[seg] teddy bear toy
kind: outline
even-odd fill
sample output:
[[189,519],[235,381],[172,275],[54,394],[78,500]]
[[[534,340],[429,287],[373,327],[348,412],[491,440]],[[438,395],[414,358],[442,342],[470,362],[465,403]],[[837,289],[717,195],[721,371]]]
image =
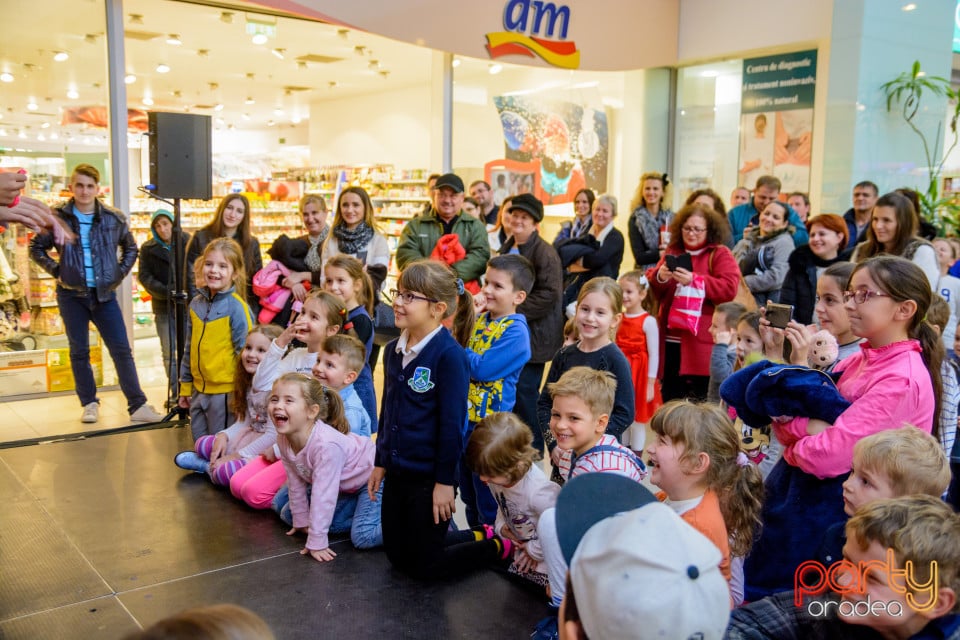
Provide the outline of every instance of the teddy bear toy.
[[825,330],[820,330],[810,336],[810,345],[808,355],[808,362],[809,366],[815,369],[824,370],[831,366],[837,359],[839,352],[838,344],[836,339],[832,334]]

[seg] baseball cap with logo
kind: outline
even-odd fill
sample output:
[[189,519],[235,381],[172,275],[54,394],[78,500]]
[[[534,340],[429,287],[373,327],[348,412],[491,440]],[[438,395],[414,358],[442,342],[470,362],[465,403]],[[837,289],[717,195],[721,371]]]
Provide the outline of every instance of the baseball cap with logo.
[[609,640],[644,638],[668,638],[706,640],[723,638],[728,622],[730,607],[729,587],[719,568],[721,553],[713,543],[687,523],[668,506],[661,503],[642,485],[626,477],[608,473],[590,473],[574,478],[565,485],[558,499],[556,515],[558,538],[569,567],[572,588],[583,628],[588,637]]

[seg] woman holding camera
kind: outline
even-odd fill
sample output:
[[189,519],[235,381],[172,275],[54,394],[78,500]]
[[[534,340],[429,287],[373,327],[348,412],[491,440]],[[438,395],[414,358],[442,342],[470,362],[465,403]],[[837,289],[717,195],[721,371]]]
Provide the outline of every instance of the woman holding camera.
[[[725,244],[729,235],[729,227],[720,215],[703,204],[691,204],[683,207],[676,215],[670,227],[671,238],[664,255],[646,274],[652,293],[657,299],[659,308],[658,319],[660,330],[660,376],[664,401],[681,398],[706,399],[712,341],[709,331],[714,307],[735,297],[739,283],[740,273],[735,259]],[[694,330],[670,327],[668,321],[672,304],[679,288],[702,281],[705,298]]]

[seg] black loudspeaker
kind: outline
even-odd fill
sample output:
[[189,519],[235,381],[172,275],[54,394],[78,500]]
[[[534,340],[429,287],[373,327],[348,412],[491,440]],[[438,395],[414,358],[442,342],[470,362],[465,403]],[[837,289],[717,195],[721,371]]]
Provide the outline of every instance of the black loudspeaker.
[[153,186],[153,192],[160,197],[208,200],[212,198],[211,116],[162,112],[148,112],[149,154],[150,181]]

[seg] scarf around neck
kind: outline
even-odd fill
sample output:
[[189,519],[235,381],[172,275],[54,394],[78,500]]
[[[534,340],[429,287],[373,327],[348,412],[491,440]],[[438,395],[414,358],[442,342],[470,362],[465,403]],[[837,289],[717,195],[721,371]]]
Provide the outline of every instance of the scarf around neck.
[[308,236],[310,245],[304,261],[312,272],[318,272],[322,269],[322,264],[320,255],[321,251],[320,247],[327,238],[329,231],[329,226],[325,226],[321,233],[315,238],[312,236]]
[[360,222],[354,229],[350,230],[341,225],[334,228],[333,233],[337,239],[339,252],[352,255],[356,254],[368,245],[374,234],[374,230],[364,222]]

